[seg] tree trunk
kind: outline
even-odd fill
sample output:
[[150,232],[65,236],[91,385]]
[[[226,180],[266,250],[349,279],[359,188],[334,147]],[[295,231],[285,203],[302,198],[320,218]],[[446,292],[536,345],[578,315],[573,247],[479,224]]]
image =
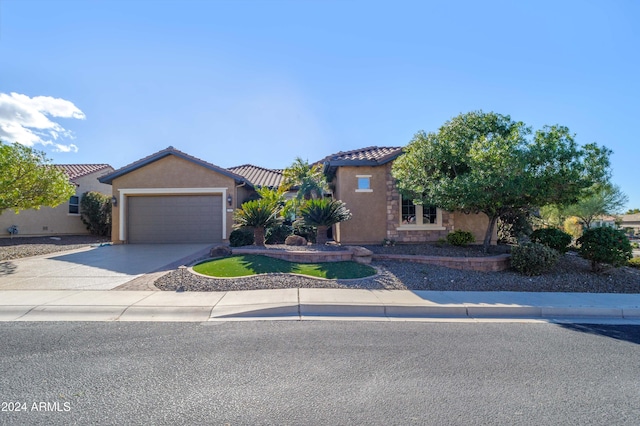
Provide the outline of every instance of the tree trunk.
[[320,245],[324,245],[328,241],[327,237],[327,233],[328,227],[326,226],[317,226],[316,244]]
[[489,217],[489,222],[486,233],[484,239],[483,246],[483,250],[486,254],[488,252],[491,242],[492,236],[493,238],[493,233],[496,223],[498,219],[498,216],[492,216],[494,217]]
[[261,227],[255,227],[254,230],[254,245],[264,247],[265,245],[265,228]]

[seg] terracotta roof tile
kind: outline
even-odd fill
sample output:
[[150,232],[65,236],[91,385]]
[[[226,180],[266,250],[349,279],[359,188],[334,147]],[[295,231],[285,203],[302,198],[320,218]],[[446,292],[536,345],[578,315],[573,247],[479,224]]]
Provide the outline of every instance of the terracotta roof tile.
[[62,170],[68,175],[70,180],[73,180],[86,175],[101,171],[103,171],[106,173],[114,169],[108,164],[61,164],[59,165],[55,165],[55,167]]
[[331,166],[348,165],[379,165],[384,164],[394,159],[402,153],[402,147],[382,147],[372,146],[364,148],[343,152],[339,152],[326,157],[323,161]]
[[282,169],[269,169],[249,164],[239,166],[228,168],[228,170],[245,178],[251,185],[264,187],[277,188],[280,184],[282,180]]

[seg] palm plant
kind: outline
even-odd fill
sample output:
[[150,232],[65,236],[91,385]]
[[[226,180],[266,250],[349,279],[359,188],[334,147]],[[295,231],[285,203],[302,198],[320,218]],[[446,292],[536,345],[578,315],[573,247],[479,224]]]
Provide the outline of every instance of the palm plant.
[[328,191],[328,185],[325,177],[323,173],[321,164],[311,165],[306,161],[302,160],[300,157],[296,157],[294,163],[283,171],[283,178],[281,188],[285,190],[298,186],[297,201],[321,198],[324,193]]
[[280,214],[282,207],[282,203],[283,197],[279,197],[274,191],[262,188],[258,189],[258,193],[263,197],[259,199],[248,201],[242,204],[234,213],[235,228],[248,227],[253,228],[254,236],[254,244],[258,246],[265,246],[265,236],[266,228],[277,225],[282,221]]
[[323,244],[327,243],[327,232],[328,228],[335,224],[348,220],[352,217],[351,213],[346,207],[345,203],[339,200],[333,200],[326,198],[321,199],[311,199],[304,203],[300,209],[300,213],[303,219],[306,224],[317,228],[316,244]]

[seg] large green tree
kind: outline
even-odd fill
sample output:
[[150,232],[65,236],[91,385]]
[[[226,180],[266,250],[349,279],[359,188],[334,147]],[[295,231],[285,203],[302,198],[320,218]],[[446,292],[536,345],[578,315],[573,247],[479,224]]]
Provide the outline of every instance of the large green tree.
[[546,126],[534,133],[522,122],[517,122],[505,115],[477,111],[459,115],[445,123],[437,133],[418,132],[406,148],[405,153],[394,162],[392,172],[402,193],[413,198],[417,203],[432,204],[449,211],[482,212],[489,218],[484,240],[484,249],[488,249],[496,222],[500,216],[517,209],[534,208],[549,204],[565,204],[577,202],[582,190],[591,186],[596,182],[605,182],[609,176],[609,149],[592,144],[578,147],[567,127],[559,126]]
[[6,144],[0,141],[0,214],[7,209],[11,209],[17,212],[28,209],[38,209],[43,206],[54,207],[67,201],[75,192],[74,186],[70,183],[67,175],[61,170],[52,165],[44,153],[18,143]]

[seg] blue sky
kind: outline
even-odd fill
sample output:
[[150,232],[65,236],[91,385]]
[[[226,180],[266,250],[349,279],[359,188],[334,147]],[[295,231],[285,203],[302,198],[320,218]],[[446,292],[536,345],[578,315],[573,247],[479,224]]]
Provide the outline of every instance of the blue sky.
[[[640,4],[636,1],[359,1],[167,1],[119,0],[64,1],[0,0],[0,114],[5,114],[4,131],[10,126],[58,163],[108,163],[118,168],[170,145],[225,168],[247,163],[273,168],[285,168],[297,156],[313,161],[335,152],[370,146],[404,146],[418,130],[435,131],[447,120],[461,113],[479,109],[511,115],[536,129],[548,123],[568,126],[580,144],[596,142],[612,149],[613,179],[629,197],[628,207],[640,207],[640,157],[635,126],[640,115]],[[14,108],[23,108],[20,118],[31,121],[7,124],[6,117]]]

